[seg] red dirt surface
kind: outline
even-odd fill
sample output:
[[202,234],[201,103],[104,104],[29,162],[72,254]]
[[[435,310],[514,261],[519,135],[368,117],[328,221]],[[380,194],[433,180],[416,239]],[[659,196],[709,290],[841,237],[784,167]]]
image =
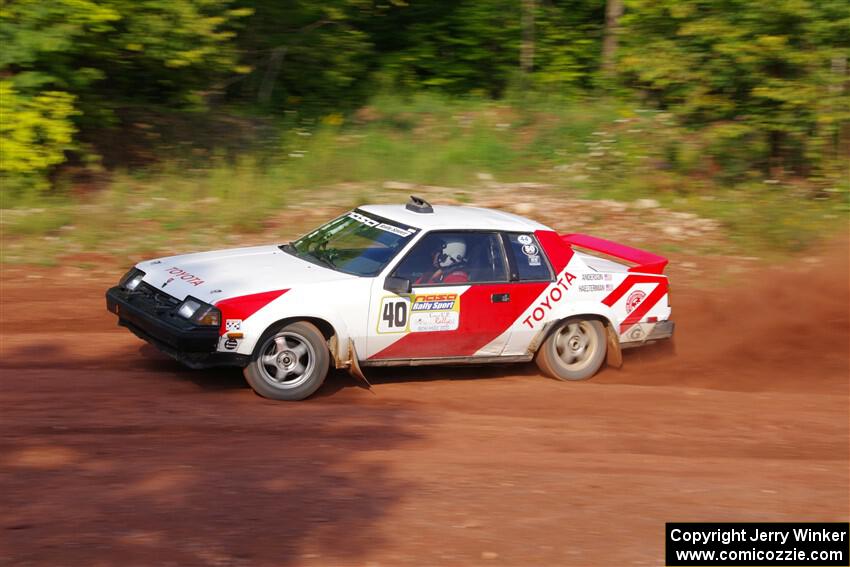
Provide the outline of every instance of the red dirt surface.
[[103,291],[113,282],[92,277],[65,278],[61,270],[3,270],[0,322],[0,565],[662,565],[665,521],[848,521],[850,341],[847,246],[842,242],[811,263],[795,262],[769,270],[743,272],[730,286],[708,290],[680,289],[673,280],[673,305],[677,328],[676,349],[658,345],[626,352],[623,370],[607,369],[587,383],[562,383],[542,378],[533,365],[369,371],[374,387],[371,392],[343,373],[333,373],[317,395],[304,403],[275,403],[255,396],[235,369],[191,372],[119,329],[104,308]]

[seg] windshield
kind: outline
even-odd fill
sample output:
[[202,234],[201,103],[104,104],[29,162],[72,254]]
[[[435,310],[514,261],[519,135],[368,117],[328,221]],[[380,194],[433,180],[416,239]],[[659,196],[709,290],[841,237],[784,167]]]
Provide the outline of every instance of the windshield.
[[285,247],[284,249],[306,260],[347,273],[362,276],[376,276],[402,248],[417,231],[417,229],[356,210],[354,210],[328,223]]

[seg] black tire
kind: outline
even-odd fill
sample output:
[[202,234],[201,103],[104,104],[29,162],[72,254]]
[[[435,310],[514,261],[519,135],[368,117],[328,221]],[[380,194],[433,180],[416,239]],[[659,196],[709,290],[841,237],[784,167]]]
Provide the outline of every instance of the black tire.
[[257,394],[263,397],[276,400],[293,401],[303,400],[317,391],[324,381],[328,371],[330,356],[326,340],[320,331],[311,323],[300,321],[284,326],[264,335],[258,342],[250,363],[243,371],[246,381]]
[[561,380],[576,381],[589,379],[599,370],[605,360],[607,349],[606,332],[604,324],[600,321],[591,319],[572,318],[564,321],[553,330],[538,350],[535,360],[538,366],[546,375]]

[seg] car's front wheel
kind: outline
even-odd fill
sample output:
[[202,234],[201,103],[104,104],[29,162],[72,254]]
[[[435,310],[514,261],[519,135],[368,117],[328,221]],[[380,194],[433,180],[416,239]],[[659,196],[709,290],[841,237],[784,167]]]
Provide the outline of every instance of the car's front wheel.
[[250,363],[243,372],[248,383],[257,394],[270,399],[292,401],[302,400],[313,394],[323,383],[327,374],[329,365],[329,353],[325,339],[321,332],[311,323],[302,321],[289,324],[263,337],[258,343]]
[[572,381],[589,379],[598,371],[605,359],[607,348],[605,326],[601,321],[590,319],[569,319],[564,321],[551,333],[538,350],[535,361],[543,372],[553,378]]

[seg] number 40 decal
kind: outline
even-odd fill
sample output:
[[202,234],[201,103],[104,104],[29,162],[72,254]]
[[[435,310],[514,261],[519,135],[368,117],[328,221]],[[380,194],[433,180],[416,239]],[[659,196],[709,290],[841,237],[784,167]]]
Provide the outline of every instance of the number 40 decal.
[[382,299],[380,311],[380,317],[378,323],[378,333],[402,333],[407,331],[410,299],[403,297],[386,297]]

